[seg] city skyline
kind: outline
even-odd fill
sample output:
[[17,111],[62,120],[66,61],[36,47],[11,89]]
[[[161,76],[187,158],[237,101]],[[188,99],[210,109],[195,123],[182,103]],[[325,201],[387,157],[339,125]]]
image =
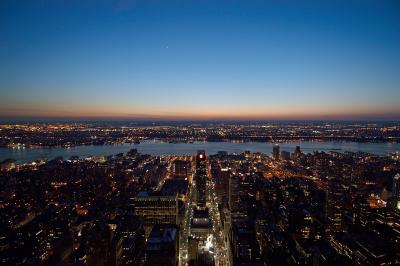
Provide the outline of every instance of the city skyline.
[[0,115],[2,120],[29,118],[113,119],[202,120],[216,119],[227,120],[299,119],[400,120],[400,78],[400,53],[397,47],[400,40],[399,4],[395,1],[333,1],[328,3],[317,1],[253,1],[128,1],[76,1],[29,1],[23,2],[5,1],[0,4]]
[[0,8],[0,265],[171,266],[400,265],[400,34],[400,0],[98,0],[2,0]]

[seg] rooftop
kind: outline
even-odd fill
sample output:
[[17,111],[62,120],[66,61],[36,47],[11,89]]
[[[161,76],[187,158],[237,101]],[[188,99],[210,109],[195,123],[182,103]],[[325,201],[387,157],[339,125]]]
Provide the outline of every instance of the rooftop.
[[178,227],[175,225],[155,225],[153,228],[147,241],[147,250],[151,250],[153,251],[162,249],[169,246],[174,246],[177,238]]
[[188,184],[189,184],[187,180],[179,179],[169,179],[167,180],[166,180],[161,190],[161,194],[167,196],[173,196],[177,194],[186,194],[188,189]]

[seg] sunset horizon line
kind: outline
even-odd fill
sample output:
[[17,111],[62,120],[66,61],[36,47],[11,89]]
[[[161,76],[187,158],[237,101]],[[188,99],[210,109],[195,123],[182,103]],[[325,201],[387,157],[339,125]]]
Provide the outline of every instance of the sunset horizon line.
[[244,116],[236,115],[155,115],[145,114],[137,115],[133,114],[129,115],[116,115],[112,114],[108,115],[101,114],[101,115],[86,114],[72,115],[21,115],[0,115],[0,121],[19,121],[23,120],[30,121],[50,120],[71,121],[86,121],[84,120],[93,121],[162,121],[166,122],[171,121],[302,121],[319,121],[323,120],[332,121],[400,121],[400,113],[391,113],[387,114],[347,114],[345,115],[331,114],[286,115],[242,115]]

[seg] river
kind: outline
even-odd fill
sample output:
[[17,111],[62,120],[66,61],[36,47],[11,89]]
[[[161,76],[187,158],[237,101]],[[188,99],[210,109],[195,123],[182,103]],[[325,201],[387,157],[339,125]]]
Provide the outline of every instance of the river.
[[[267,154],[271,154],[274,143],[248,142],[241,143],[231,142],[205,142],[183,143],[171,143],[153,140],[149,140],[136,144],[105,145],[99,146],[79,146],[68,148],[57,147],[53,148],[10,148],[0,147],[0,161],[11,158],[15,160],[19,163],[24,163],[43,158],[51,159],[61,156],[67,159],[73,156],[78,156],[82,158],[94,155],[114,155],[120,153],[125,153],[135,147],[140,153],[154,155],[184,155],[193,154],[200,149],[205,150],[207,154],[214,154],[220,151],[226,151],[229,153],[241,153],[245,151],[260,152]],[[306,142],[301,142],[279,143],[281,150],[293,152],[296,146],[300,146],[303,152],[308,153],[315,151],[334,151],[343,152],[348,151],[355,152],[359,151],[366,152],[378,155],[387,155],[393,152],[400,151],[400,144],[388,142],[382,143],[335,142],[333,141],[322,142],[318,141],[308,141]]]

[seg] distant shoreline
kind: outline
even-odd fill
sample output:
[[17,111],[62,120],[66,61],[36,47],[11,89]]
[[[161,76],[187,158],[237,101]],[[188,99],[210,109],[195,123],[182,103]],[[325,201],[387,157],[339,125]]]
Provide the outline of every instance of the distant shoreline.
[[[69,158],[73,156],[77,156],[83,158],[90,156],[111,156],[116,154],[125,153],[132,149],[137,149],[139,153],[157,156],[172,155],[187,155],[194,154],[197,150],[201,149],[205,150],[207,154],[215,154],[221,151],[225,151],[229,153],[242,153],[246,151],[263,153],[264,154],[271,154],[274,143],[268,142],[233,142],[221,141],[217,142],[205,141],[183,142],[172,142],[156,139],[144,140],[139,144],[129,143],[122,143],[98,145],[82,145],[67,147],[57,146],[28,148],[21,146],[17,148],[0,147],[0,161],[7,159],[13,159],[20,163],[31,162],[41,158],[46,158],[50,160],[57,157]],[[396,153],[400,152],[400,144],[392,142],[371,142],[367,143],[343,141],[294,141],[290,142],[279,142],[281,151],[293,152],[298,145],[304,153],[312,153],[316,151],[323,152],[337,152],[341,153],[350,152],[359,152],[379,156],[390,156]]]
[[[158,141],[166,143],[170,143],[174,144],[181,143],[206,142],[216,142],[247,143],[281,143],[316,142],[342,142],[365,143],[400,143],[400,138],[391,140],[383,139],[369,139],[347,138],[306,138],[302,137],[304,138],[288,139],[281,138],[283,139],[268,140],[246,139],[220,139],[190,140],[182,140],[160,139],[155,138],[153,139],[145,139],[141,141]],[[24,143],[14,144],[0,145],[1,148],[22,149],[40,149],[63,148],[67,149],[69,148],[83,146],[97,146],[135,144],[134,142],[106,142],[102,143],[88,143],[76,144],[52,145],[22,144]],[[136,145],[140,145],[137,142]]]

